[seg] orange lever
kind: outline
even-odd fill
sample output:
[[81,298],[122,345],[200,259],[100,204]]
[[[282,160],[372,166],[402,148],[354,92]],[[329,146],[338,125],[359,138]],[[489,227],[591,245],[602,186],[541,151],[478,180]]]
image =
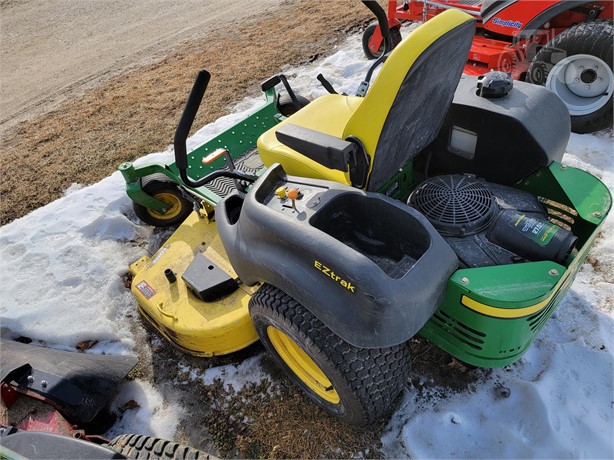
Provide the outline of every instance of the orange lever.
[[287,197],[292,200],[296,200],[299,196],[299,193],[297,189],[296,188],[292,188],[287,191]]
[[219,148],[214,151],[205,157],[202,158],[202,164],[206,165],[211,163],[226,153],[227,153],[227,149]]

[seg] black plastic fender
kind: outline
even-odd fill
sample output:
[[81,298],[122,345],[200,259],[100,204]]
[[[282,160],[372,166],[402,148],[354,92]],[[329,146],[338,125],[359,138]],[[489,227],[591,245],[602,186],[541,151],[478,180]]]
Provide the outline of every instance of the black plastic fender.
[[22,392],[34,392],[58,409],[71,423],[84,424],[90,422],[107,403],[115,393],[118,385],[137,363],[137,358],[133,356],[120,356],[98,355],[57,350],[1,339],[0,344],[2,355],[0,370],[1,381],[10,385]]
[[[246,197],[236,194],[227,197],[218,204],[216,211],[217,228],[232,266],[242,281],[250,286],[263,281],[282,290],[308,309],[335,333],[352,345],[364,348],[379,348],[400,344],[415,335],[431,316],[443,299],[448,278],[458,266],[458,261],[453,251],[422,214],[403,203],[380,194],[366,192],[334,182],[287,176],[280,165],[274,165],[257,181]],[[294,187],[300,195],[295,201],[276,195],[287,195]]]
[[0,442],[3,452],[2,458],[19,459],[69,459],[126,459],[129,458],[103,446],[75,438],[47,432],[22,431],[9,427],[1,427],[0,432]]

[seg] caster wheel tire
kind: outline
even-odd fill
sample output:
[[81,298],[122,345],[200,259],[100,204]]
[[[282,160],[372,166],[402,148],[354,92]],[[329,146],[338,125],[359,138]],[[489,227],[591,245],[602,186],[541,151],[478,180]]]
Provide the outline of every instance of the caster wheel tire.
[[193,210],[193,206],[182,194],[176,184],[167,180],[150,179],[144,178],[142,181],[142,189],[148,194],[168,204],[168,209],[166,213],[160,213],[134,202],[133,205],[134,211],[138,218],[147,224],[159,227],[170,227],[180,224]]
[[140,435],[130,434],[125,434],[115,438],[108,444],[108,448],[131,459],[141,459],[182,460],[186,459],[205,460],[212,460],[216,458],[206,453],[193,448],[163,439]]

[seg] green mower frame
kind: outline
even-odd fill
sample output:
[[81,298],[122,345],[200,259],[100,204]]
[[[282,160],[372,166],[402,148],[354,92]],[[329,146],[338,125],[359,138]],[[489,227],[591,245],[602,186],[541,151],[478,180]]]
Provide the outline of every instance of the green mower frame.
[[[201,208],[211,210],[221,198],[211,187],[191,187],[182,180],[175,162],[163,164],[153,163],[137,167],[132,162],[124,162],[118,168],[126,182],[126,192],[133,202],[136,214],[146,223],[160,227],[179,225],[192,210]],[[309,103],[307,99],[299,95],[295,95],[284,75],[280,74],[269,79],[261,85],[265,100],[264,104],[256,109],[245,118],[190,152],[188,156],[188,167],[190,175],[194,180],[200,180],[208,174],[228,167],[228,157],[217,158],[209,164],[203,164],[201,160],[221,148],[229,152],[232,160],[236,160],[255,148],[258,137],[264,132]],[[283,83],[287,94],[280,96],[275,87]],[[155,189],[162,187],[162,193]]]
[[[186,154],[185,141],[210,77],[203,70],[196,81],[175,137],[176,163],[135,166],[127,162],[119,166],[139,217],[144,207],[150,210],[148,223],[166,226],[178,224],[176,217],[188,218],[156,253],[132,264],[133,291],[142,314],[172,343],[187,352],[202,356],[230,353],[260,339],[294,381],[321,407],[353,424],[369,424],[386,412],[401,390],[410,366],[408,339],[418,333],[464,363],[482,367],[502,367],[517,361],[527,350],[573,282],[612,206],[609,190],[592,175],[560,163],[570,131],[566,108],[556,96],[540,87],[523,83],[494,96],[508,81],[497,74],[484,79],[462,78],[448,112],[421,150],[372,192],[284,172],[285,164],[241,172],[239,165],[256,146],[257,138],[273,131],[305,156],[335,170],[337,163],[358,158],[362,144],[353,137],[343,140],[302,128],[291,132],[286,128],[325,102],[315,101],[288,118],[280,112],[275,84],[288,82],[277,76],[263,85],[266,103],[237,124]],[[467,173],[484,176],[494,191],[502,187],[513,196],[531,196],[546,217],[534,221],[518,210],[508,232],[522,232],[522,244],[534,244],[539,251],[557,234],[566,234],[572,242],[559,258],[514,256],[509,263],[479,265],[450,263],[434,295],[420,301],[421,281],[408,287],[416,296],[419,319],[409,318],[413,327],[402,328],[408,312],[371,292],[360,299],[353,295],[378,276],[393,283],[409,278],[412,266],[403,275],[384,273],[379,250],[398,229],[397,216],[406,214],[417,223],[419,238],[430,240],[421,254],[409,249],[416,265],[441,238],[421,214],[402,203],[434,174],[458,176]],[[337,234],[317,217],[344,200],[387,208],[366,232],[370,237],[354,235],[374,211],[328,213],[332,219],[342,215],[350,236]],[[513,109],[532,97],[545,101],[539,114]],[[468,24],[460,12],[449,12],[427,23],[435,29],[437,20]],[[170,220],[163,217],[173,208],[170,186],[177,191],[173,196],[189,210],[172,210]],[[147,184],[168,181],[162,194],[148,194]],[[542,119],[556,136],[543,137],[534,120]],[[497,158],[478,146],[491,142],[501,145]],[[350,253],[365,272],[343,265],[343,257]],[[258,255],[258,245],[264,245],[263,254],[280,251],[273,264]],[[500,171],[487,165],[491,162],[516,164],[513,171]],[[373,2],[364,2],[385,25],[385,13]],[[505,145],[519,133],[523,136],[522,150]],[[239,192],[219,192],[225,187],[210,182],[222,178]],[[233,312],[208,318],[208,312],[231,307]],[[414,237],[398,242],[392,245],[405,251]],[[366,94],[371,72],[359,90],[360,97]],[[343,322],[356,321],[357,327],[344,328]],[[292,321],[313,325],[305,331]],[[375,331],[373,337],[361,332],[360,327]],[[425,266],[438,269],[438,259]],[[256,260],[247,262],[246,249]],[[464,59],[457,60],[459,76]],[[326,96],[332,101],[346,96]],[[217,280],[209,281],[207,270]],[[321,294],[332,300],[321,302]],[[328,253],[318,248],[334,248]]]

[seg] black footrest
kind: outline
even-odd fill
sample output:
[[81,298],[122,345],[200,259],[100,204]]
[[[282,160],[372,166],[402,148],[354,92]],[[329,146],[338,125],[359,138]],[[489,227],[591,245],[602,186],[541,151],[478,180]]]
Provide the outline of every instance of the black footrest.
[[198,253],[195,257],[182,276],[182,278],[197,298],[206,302],[210,302],[216,300],[232,293],[238,288],[238,282],[230,276],[215,263],[201,253]]

